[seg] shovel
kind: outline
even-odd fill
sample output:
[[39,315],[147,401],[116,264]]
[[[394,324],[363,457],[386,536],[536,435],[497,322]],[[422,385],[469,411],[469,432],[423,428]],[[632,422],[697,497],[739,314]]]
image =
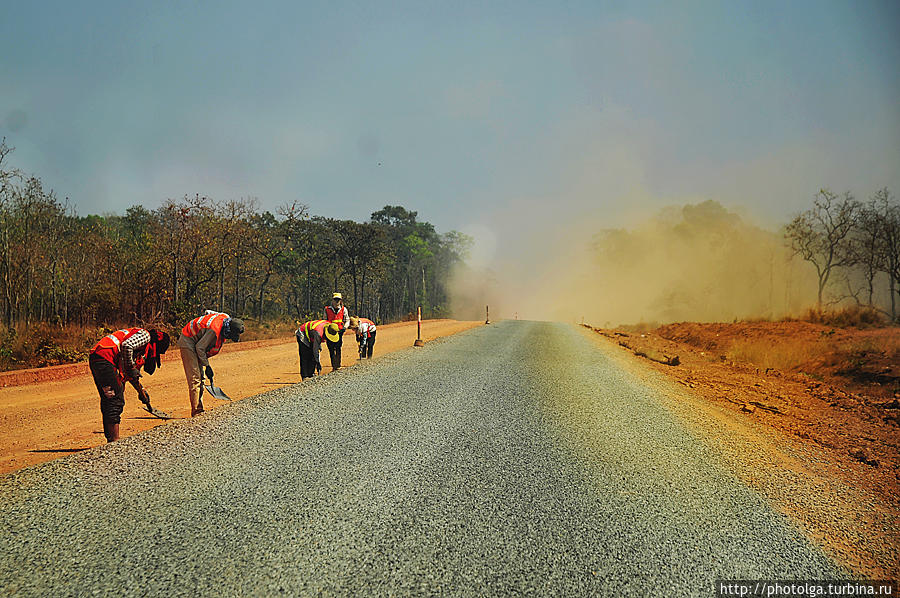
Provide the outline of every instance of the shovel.
[[158,418],[166,420],[172,418],[167,414],[156,408],[152,407],[148,404],[145,404],[143,408],[149,413],[154,416]]
[[139,383],[133,383],[139,394],[139,398],[143,405],[143,409],[155,417],[166,420],[171,419],[169,415],[151,406],[149,394]]
[[209,384],[205,386],[206,391],[212,396],[218,399],[223,400],[232,400],[224,392],[220,387],[214,385],[212,375],[209,378]]

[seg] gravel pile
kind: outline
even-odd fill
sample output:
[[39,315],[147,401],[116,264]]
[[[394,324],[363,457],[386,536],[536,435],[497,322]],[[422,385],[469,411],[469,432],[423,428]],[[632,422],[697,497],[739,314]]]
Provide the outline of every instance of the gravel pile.
[[345,369],[312,382],[276,390],[114,443],[0,478],[0,594],[29,595],[387,595],[711,595],[714,580],[722,578],[819,578],[840,575],[826,558],[759,497],[717,466],[715,456],[690,436],[640,383],[611,363],[571,326],[517,321],[491,325]]

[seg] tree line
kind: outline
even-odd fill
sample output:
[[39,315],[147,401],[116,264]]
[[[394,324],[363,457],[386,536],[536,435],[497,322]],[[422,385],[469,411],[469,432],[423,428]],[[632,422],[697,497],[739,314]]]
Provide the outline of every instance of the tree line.
[[426,317],[446,316],[449,309],[449,281],[452,270],[466,259],[473,240],[459,232],[438,233],[430,223],[417,220],[417,213],[400,206],[385,206],[364,222],[312,216],[307,205],[296,202],[283,205],[274,212],[260,210],[255,199],[217,201],[199,194],[165,202],[153,211],[139,205],[128,208],[124,215],[79,216],[73,206],[44,187],[40,179],[6,167],[11,148],[4,141],[0,147],[0,321],[8,327],[36,322],[91,324],[96,322],[181,323],[209,308],[257,320],[320,317],[322,307],[334,291],[342,292],[350,310],[382,322],[410,317],[420,305]]
[[[866,202],[859,202],[849,191],[840,196],[828,189],[822,189],[815,195],[812,207],[796,216],[785,228],[785,237],[795,253],[814,266],[818,282],[817,295],[817,309],[821,310],[826,300],[826,289],[832,288],[832,304],[849,300],[856,304],[876,310],[889,317],[892,322],[898,322],[898,295],[900,291],[900,205],[886,187],[875,192]],[[878,301],[879,296],[887,295],[887,301]]]

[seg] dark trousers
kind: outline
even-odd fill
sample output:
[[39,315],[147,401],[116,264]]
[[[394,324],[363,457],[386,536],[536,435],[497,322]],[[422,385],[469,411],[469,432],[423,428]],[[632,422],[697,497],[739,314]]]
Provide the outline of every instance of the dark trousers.
[[374,346],[376,338],[376,332],[372,332],[368,334],[368,338],[363,342],[365,342],[365,346],[362,345],[363,341],[362,337],[358,337],[358,341],[360,344],[360,358],[371,358],[373,353]]
[[306,345],[298,340],[300,363],[301,380],[314,376],[315,372],[315,358],[312,347]]
[[339,337],[338,341],[334,342],[326,339],[333,370],[339,369],[341,366],[341,359],[342,337],[344,332],[343,328],[339,333]]
[[114,365],[105,359],[95,354],[91,354],[89,358],[89,366],[100,397],[100,406],[104,427],[111,425],[119,424],[125,403],[124,396],[124,388],[119,380],[118,373]]

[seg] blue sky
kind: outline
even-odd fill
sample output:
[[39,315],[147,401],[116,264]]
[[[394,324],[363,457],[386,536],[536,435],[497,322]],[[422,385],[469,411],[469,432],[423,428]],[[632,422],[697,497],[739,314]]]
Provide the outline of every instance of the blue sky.
[[825,185],[865,197],[883,185],[900,192],[900,10],[896,2],[556,2],[552,3],[206,2],[147,2],[141,8],[120,2],[24,2],[3,8],[0,28],[0,133],[16,150],[9,163],[37,175],[84,213],[122,212],[133,203],[155,208],[166,199],[201,193],[221,200],[255,196],[266,210],[300,199],[316,214],[362,220],[385,204],[402,204],[443,230],[457,229],[504,238],[554,220],[590,218],[592,223],[617,224],[642,211],[685,201],[717,199],[766,222],[780,222],[807,206],[815,190]]

